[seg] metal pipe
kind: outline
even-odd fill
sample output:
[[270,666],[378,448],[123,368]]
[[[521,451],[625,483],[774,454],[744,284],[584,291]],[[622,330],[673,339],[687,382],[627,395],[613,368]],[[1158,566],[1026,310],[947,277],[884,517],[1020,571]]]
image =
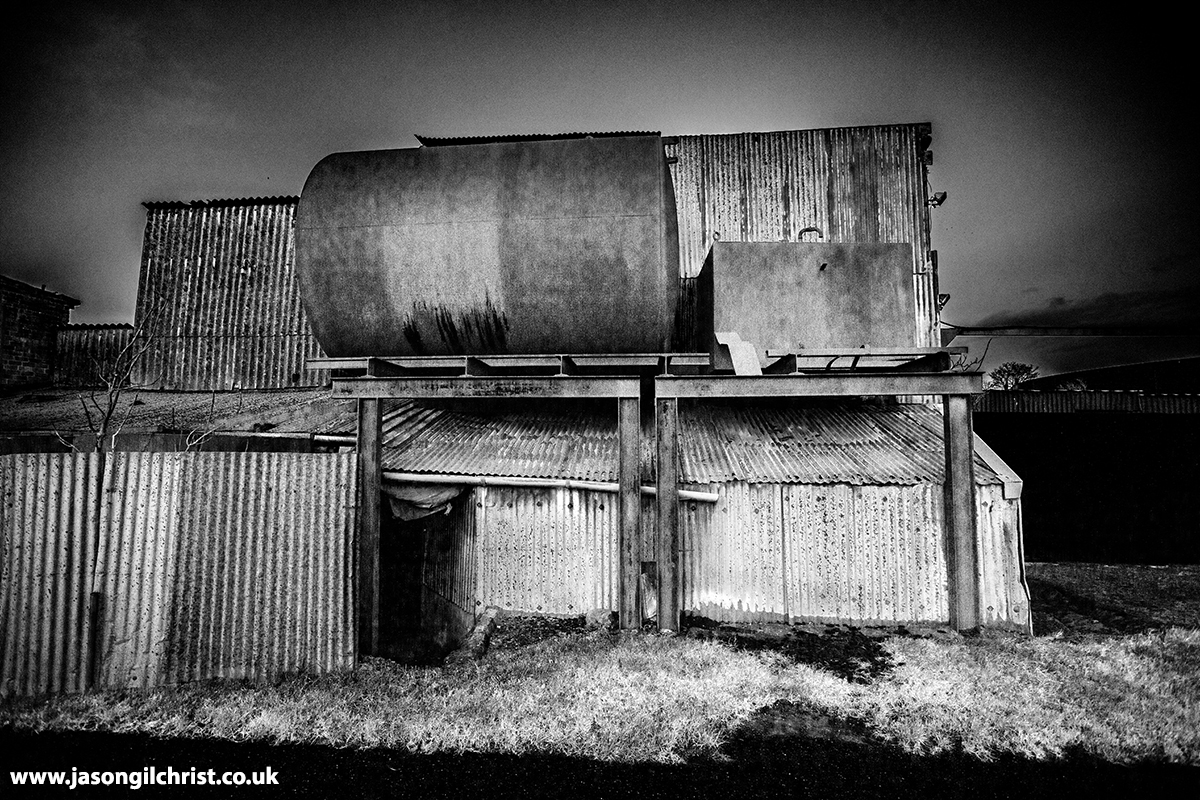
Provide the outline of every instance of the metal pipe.
[[[538,488],[565,488],[612,493],[619,493],[619,483],[558,479],[457,475],[440,475],[384,470],[383,479],[389,481],[416,483],[469,485],[474,486],[504,486]],[[714,503],[718,501],[718,493],[679,489],[677,493],[680,500],[689,500]],[[641,494],[653,496],[657,494],[656,486],[641,486]]]

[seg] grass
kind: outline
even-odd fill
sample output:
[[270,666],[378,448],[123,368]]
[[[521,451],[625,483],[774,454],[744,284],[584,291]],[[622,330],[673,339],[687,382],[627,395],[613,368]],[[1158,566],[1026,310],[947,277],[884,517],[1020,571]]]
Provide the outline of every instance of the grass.
[[[324,744],[342,747],[387,747],[419,752],[555,753],[616,762],[670,762],[719,754],[720,746],[758,710],[784,699],[812,712],[860,722],[873,736],[914,753],[962,751],[987,760],[1006,753],[1045,760],[1079,750],[1113,762],[1166,761],[1200,766],[1200,568],[1113,568],[1094,565],[1030,565],[1030,576],[1053,588],[1053,605],[1042,609],[1079,628],[1031,638],[996,635],[943,639],[889,638],[883,644],[895,667],[863,685],[767,651],[734,650],[716,641],[639,635],[619,638],[579,631],[527,644],[495,647],[479,667],[449,669],[408,667],[368,658],[354,674],[291,678],[266,689],[219,681],[151,692],[104,692],[39,700],[13,700],[0,705],[0,726],[31,730],[102,730],[156,735]],[[1173,627],[1128,633],[1131,617]]]
[[997,637],[951,640],[892,638],[884,644],[897,666],[889,675],[863,686],[771,653],[735,651],[715,642],[641,635],[617,641],[601,634],[575,634],[491,654],[481,667],[456,670],[406,667],[371,658],[354,674],[290,679],[268,689],[213,683],[145,693],[115,692],[11,703],[0,710],[0,724],[35,730],[95,729],[158,735],[400,748],[415,752],[548,752],[611,761],[672,761],[715,754],[731,732],[757,709],[785,699],[829,715],[863,722],[874,735],[918,754],[960,749],[984,759],[1006,753],[1052,759],[1076,748],[1115,762],[1162,761],[1200,764],[1200,630],[1172,630],[1074,643],[1055,636],[1029,639]]

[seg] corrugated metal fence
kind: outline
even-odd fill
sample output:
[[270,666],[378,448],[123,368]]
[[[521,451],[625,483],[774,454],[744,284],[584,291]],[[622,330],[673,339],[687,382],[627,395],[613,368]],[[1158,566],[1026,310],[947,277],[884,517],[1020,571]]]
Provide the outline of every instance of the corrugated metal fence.
[[324,672],[351,668],[355,664],[352,548],[355,511],[355,457],[351,454],[248,453],[109,453],[102,475],[97,454],[19,454],[0,457],[3,585],[0,589],[1,694],[23,696],[85,689],[89,683],[110,688],[149,687],[215,677],[267,680],[289,672]]

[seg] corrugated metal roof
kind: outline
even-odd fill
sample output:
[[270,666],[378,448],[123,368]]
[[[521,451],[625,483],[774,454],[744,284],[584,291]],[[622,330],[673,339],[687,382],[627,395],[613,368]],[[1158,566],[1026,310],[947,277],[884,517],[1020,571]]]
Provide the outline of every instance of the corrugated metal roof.
[[431,137],[414,134],[415,138],[424,146],[430,147],[524,142],[598,138],[616,138],[642,136],[660,136],[660,131],[619,131],[615,132],[579,132],[546,134],[510,134],[457,137]]
[[[756,483],[879,484],[908,485],[942,481],[944,466],[941,412],[923,405],[770,408],[759,406],[697,406],[680,408],[680,443],[681,473],[684,483],[752,482]],[[403,472],[617,481],[618,452],[615,416],[583,408],[547,409],[484,415],[429,408],[408,401],[385,415],[383,468]],[[1001,481],[981,459],[976,458],[976,482],[997,483]]]
[[283,196],[232,198],[204,199],[189,201],[146,201],[141,204],[146,208],[153,210],[166,209],[209,208],[261,205],[290,204],[296,205],[300,197],[288,195]]

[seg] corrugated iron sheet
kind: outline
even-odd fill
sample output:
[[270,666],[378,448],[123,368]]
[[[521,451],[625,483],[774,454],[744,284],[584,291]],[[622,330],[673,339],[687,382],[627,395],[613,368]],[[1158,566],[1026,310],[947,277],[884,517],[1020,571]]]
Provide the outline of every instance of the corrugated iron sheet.
[[914,248],[915,323],[920,346],[937,346],[937,280],[930,252],[930,219],[926,196],[927,171],[920,139],[931,131],[928,123],[879,126],[716,135],[681,136],[665,152],[677,160],[672,166],[678,215],[682,274],[698,275],[714,236],[726,241],[798,241],[801,229],[818,226],[828,242],[909,242]]
[[476,489],[477,551],[474,591],[477,601],[484,606],[493,605],[506,610],[553,614],[579,615],[595,608],[617,609],[619,585],[619,556],[617,548],[617,498],[613,494],[566,489],[515,489],[504,487],[481,487]]
[[1200,414],[1200,395],[1182,394],[1152,394],[1134,390],[1087,390],[1083,391],[986,391],[975,400],[974,411],[981,413],[1056,413],[1101,412],[1163,414]]
[[99,366],[114,364],[118,356],[129,344],[134,332],[131,325],[72,325],[59,330],[57,336],[57,350],[54,368],[54,383],[59,386],[98,386],[102,384]]
[[186,459],[181,487],[179,541],[175,565],[178,585],[175,604],[171,607],[170,644],[165,672],[169,683],[219,677],[266,681],[293,672],[321,673],[351,668],[355,664],[353,543],[355,512],[355,457],[351,454],[325,455],[198,453]]
[[609,416],[580,408],[539,408],[523,412],[479,415],[435,409],[415,404],[404,404],[385,415],[383,469],[414,472],[522,477],[566,478],[601,481],[616,481],[618,452],[615,411]]
[[91,630],[88,615],[88,589],[94,561],[100,462],[97,454],[30,454],[0,456],[0,657],[0,697],[83,691],[87,687],[88,643]]
[[106,483],[111,488],[104,512],[105,540],[94,585],[104,594],[100,651],[105,686],[144,687],[217,677],[266,681],[288,672],[325,672],[351,668],[354,663],[353,570],[354,458],[351,454],[226,453],[114,454]]
[[[853,485],[940,483],[945,472],[942,413],[928,406],[911,404],[891,406],[816,406],[770,407],[747,405],[699,405],[680,409],[680,452],[685,482],[712,483],[731,481],[816,484],[848,483]],[[1000,480],[981,458],[976,457],[976,480],[980,483],[994,483]]]
[[305,359],[322,355],[304,315],[294,268],[294,220],[297,198],[268,198],[261,201],[216,201],[193,204],[146,203],[148,211],[135,324],[144,326],[154,341],[135,373],[136,383],[174,389],[216,389],[315,386],[328,382],[327,373],[306,370]]
[[976,488],[977,527],[980,544],[979,557],[979,573],[983,624],[988,627],[1006,627],[1032,634],[1032,622],[1029,592],[1024,573],[1021,506],[1019,499],[1005,500],[1003,486],[980,486]]

